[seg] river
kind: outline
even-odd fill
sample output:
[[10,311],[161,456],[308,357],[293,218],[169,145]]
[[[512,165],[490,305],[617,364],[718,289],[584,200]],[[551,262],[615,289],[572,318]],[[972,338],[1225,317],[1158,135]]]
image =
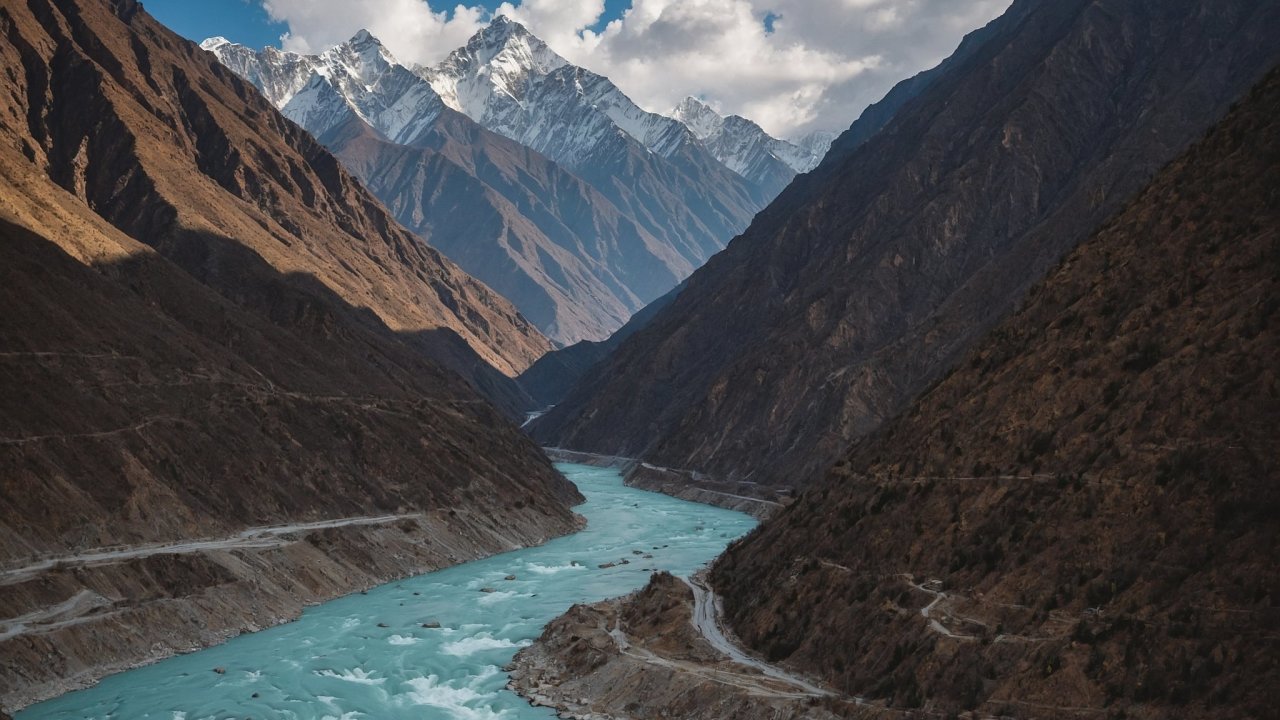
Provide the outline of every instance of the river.
[[16,720],[111,718],[117,720],[196,720],[229,718],[263,720],[435,720],[515,720],[555,717],[549,709],[535,708],[505,688],[507,677],[501,668],[551,620],[573,605],[625,594],[644,585],[654,569],[687,576],[717,556],[731,540],[748,532],[756,523],[747,515],[626,487],[615,470],[560,463],[559,469],[576,483],[588,500],[576,509],[589,520],[586,530],[540,545],[400,581],[310,608],[295,622],[231,639],[228,643],[108,677],[92,688],[67,694],[17,713]]

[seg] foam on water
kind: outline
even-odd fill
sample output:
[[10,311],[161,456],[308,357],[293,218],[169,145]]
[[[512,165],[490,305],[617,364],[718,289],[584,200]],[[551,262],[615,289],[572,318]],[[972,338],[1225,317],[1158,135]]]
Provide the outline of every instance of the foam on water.
[[382,678],[374,677],[370,672],[360,668],[356,668],[349,670],[344,670],[336,671],[327,669],[314,672],[317,676],[339,679],[348,682],[370,685],[378,685],[386,682],[386,678]]
[[586,566],[579,564],[568,564],[549,566],[534,562],[526,564],[527,570],[539,575],[551,575],[569,571],[585,570]]
[[[16,720],[195,720],[251,717],[278,720],[554,720],[551,710],[533,707],[505,688],[507,677],[499,668],[540,634],[545,624],[575,603],[592,602],[631,591],[648,581],[650,567],[688,576],[756,524],[749,516],[625,487],[615,470],[560,464],[589,500],[575,509],[589,521],[586,530],[534,548],[516,551],[390,584],[307,609],[297,621],[233,639],[224,644],[109,677],[95,687],[28,708]],[[630,564],[599,568],[626,558]],[[639,562],[636,551],[654,555]],[[437,622],[443,627],[424,629],[422,625]]]
[[495,638],[489,633],[480,633],[479,635],[444,644],[441,648],[441,652],[458,657],[468,656],[480,652],[498,649],[511,649],[526,646],[528,642],[517,643],[507,639]]

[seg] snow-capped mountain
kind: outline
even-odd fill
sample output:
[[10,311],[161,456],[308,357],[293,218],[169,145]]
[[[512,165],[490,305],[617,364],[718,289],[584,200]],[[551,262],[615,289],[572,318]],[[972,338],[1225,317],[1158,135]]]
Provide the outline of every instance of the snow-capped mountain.
[[307,56],[279,51],[269,47],[259,52],[217,37],[204,41],[201,46],[217,55],[224,64],[259,88],[284,114],[319,137],[346,121],[353,112],[392,142],[409,144],[429,128],[445,106],[438,95],[404,66],[400,65],[386,48],[367,31],[362,30],[349,41],[316,56]]
[[696,267],[722,248],[781,188],[757,186],[719,162],[681,122],[641,109],[607,78],[569,63],[517,22],[501,15],[435,67],[415,67],[415,71],[435,88],[446,104],[493,131],[526,145],[561,163],[603,192],[615,205]]
[[739,174],[760,185],[779,185],[779,191],[797,174],[810,171],[821,161],[835,136],[830,133],[812,133],[796,144],[772,137],[753,121],[737,115],[722,116],[707,104],[689,96],[673,109],[672,117],[685,125],[717,159]]
[[418,74],[428,80],[448,105],[489,128],[573,166],[586,161],[600,143],[620,131],[637,140],[645,149],[667,158],[676,152],[682,143],[693,141],[683,127],[672,119],[642,110],[608,79],[569,63],[517,22],[501,15],[435,67],[417,67]]
[[[445,103],[427,81],[406,69],[373,37],[363,30],[349,41],[317,56],[306,56],[267,48],[259,52],[215,37],[202,44],[230,68],[259,88],[272,103],[332,150],[394,213],[397,219],[510,300],[549,337],[561,343],[603,339],[649,301],[662,296],[697,267],[706,251],[676,233],[683,227],[693,239],[712,237],[690,206],[670,194],[661,196],[671,210],[656,214],[644,203],[654,201],[656,181],[643,161],[605,183],[631,204],[621,207],[593,184],[526,145],[486,129]],[[541,66],[534,49],[520,61],[539,67],[562,61],[544,52]],[[667,232],[666,238],[654,233],[651,226]]]

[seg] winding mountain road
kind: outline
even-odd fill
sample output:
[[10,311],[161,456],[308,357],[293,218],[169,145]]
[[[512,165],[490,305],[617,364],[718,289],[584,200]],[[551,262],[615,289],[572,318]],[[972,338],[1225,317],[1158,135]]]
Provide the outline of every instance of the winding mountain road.
[[753,669],[768,677],[793,686],[807,695],[818,697],[835,695],[830,691],[819,687],[796,675],[752,656],[737,645],[724,631],[722,620],[723,611],[720,599],[709,586],[700,574],[696,574],[689,579],[681,578],[693,593],[694,605],[692,620],[693,626],[711,646],[734,662]]

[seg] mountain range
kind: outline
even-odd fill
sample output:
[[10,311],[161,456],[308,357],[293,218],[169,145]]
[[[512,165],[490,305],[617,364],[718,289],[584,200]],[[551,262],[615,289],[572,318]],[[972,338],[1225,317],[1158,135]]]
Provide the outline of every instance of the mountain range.
[[406,68],[368,31],[318,56],[305,56],[267,48],[257,51],[214,37],[201,44],[339,156],[409,228],[510,300],[548,336],[562,344],[605,339],[639,309],[667,292],[721,248],[802,168],[811,168],[825,148],[819,136],[808,151],[769,137],[749,121],[730,119],[751,137],[738,146],[762,146],[786,156],[798,169],[780,165],[763,174],[719,151],[736,152],[724,131],[716,141],[699,137],[678,120],[643,111],[606,78],[570,64],[518,23],[501,16],[435,67]]
[[[639,458],[651,464],[776,486],[802,485],[821,474],[853,440],[874,430],[949,370],[970,345],[1016,304],[1024,291],[1212,123],[1280,56],[1265,34],[1277,25],[1275,4],[1243,1],[1215,5],[1212,12],[1197,2],[1155,3],[1095,2],[1021,2],[968,40],[944,65],[897,88],[868,124],[856,123],[815,171],[799,177],[725,250],[692,275],[679,296],[580,381],[563,402],[529,427],[543,445]],[[1142,41],[1094,42],[1133,34]]]

